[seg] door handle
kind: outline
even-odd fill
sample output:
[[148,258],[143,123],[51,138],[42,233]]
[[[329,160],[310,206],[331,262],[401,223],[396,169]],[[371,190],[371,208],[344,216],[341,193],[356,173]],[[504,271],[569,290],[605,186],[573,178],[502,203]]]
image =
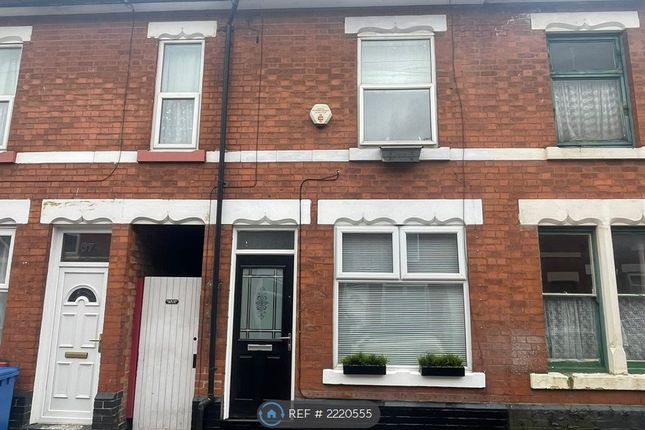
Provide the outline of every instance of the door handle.
[[91,339],[88,341],[93,342],[98,344],[98,353],[101,353],[102,347],[102,334],[103,333],[99,334],[99,338],[97,339]]
[[291,351],[292,347],[292,334],[290,333],[286,336],[275,338],[278,340],[286,340],[287,342],[288,351]]

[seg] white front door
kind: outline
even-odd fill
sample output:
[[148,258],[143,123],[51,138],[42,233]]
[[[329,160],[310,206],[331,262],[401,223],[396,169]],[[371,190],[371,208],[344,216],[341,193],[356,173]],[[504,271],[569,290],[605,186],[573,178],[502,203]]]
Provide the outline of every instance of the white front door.
[[41,333],[31,422],[42,423],[90,424],[92,420],[94,401],[98,388],[100,357],[100,340],[103,324],[104,305],[107,283],[110,233],[82,233],[58,232],[53,243],[52,255],[55,259],[50,265]]
[[182,430],[189,429],[191,425],[191,406],[194,392],[200,294],[201,278],[180,278],[150,277],[145,279],[144,288],[134,409],[133,426],[135,430]]

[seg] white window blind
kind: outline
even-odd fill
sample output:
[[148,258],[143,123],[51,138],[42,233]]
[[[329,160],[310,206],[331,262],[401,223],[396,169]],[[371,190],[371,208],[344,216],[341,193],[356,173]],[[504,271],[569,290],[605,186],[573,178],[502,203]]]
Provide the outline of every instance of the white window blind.
[[414,233],[406,233],[406,247],[407,271],[410,273],[459,273],[459,264],[457,234],[436,234]]
[[442,285],[422,284],[348,283],[341,283],[339,287],[338,320],[338,351],[339,359],[348,354],[359,352],[386,354],[393,365],[416,365],[418,356],[424,353],[454,353],[466,358],[466,343],[463,284],[446,284]]
[[393,237],[391,233],[342,233],[342,271],[346,273],[392,273],[394,268],[393,257]]

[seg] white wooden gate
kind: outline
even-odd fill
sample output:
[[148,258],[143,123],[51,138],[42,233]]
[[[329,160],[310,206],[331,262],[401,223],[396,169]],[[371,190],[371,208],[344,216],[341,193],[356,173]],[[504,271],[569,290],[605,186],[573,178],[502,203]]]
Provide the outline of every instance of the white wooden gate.
[[201,278],[180,278],[150,277],[145,279],[142,312],[133,424],[134,430],[182,430],[189,429],[191,425],[191,408],[194,391],[195,372],[193,355],[197,353],[197,341]]

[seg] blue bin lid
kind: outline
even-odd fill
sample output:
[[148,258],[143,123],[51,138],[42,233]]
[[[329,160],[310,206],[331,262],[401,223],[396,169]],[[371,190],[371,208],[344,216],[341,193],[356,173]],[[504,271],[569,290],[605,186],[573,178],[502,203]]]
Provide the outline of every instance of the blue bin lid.
[[2,380],[10,378],[16,376],[20,373],[19,369],[15,367],[0,367],[0,380]]

